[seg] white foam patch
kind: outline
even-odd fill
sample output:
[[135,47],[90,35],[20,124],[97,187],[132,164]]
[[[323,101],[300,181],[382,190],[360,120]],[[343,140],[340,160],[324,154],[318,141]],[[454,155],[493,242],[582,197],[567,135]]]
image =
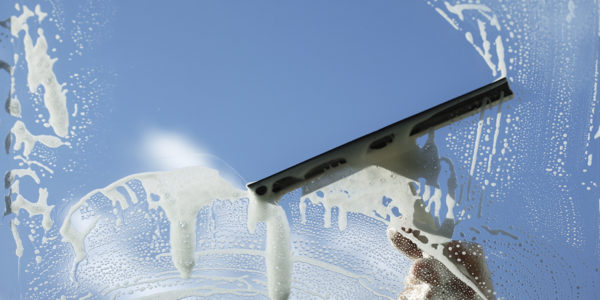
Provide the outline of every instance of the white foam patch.
[[54,172],[52,169],[45,165],[39,162],[38,161],[25,159],[24,157],[20,155],[13,156],[14,160],[18,160],[25,164],[29,165],[27,166],[35,165],[42,168],[46,171],[51,174],[55,173]]
[[52,148],[57,148],[64,145],[69,146],[71,145],[67,142],[63,142],[60,138],[54,136],[48,135],[34,135],[29,132],[25,125],[26,124],[19,120],[15,122],[15,123],[9,132],[15,137],[12,146],[14,151],[19,151],[23,148],[23,156],[28,159],[37,142],[47,147]]
[[42,11],[40,6],[41,5],[37,4],[34,9],[35,14],[38,16],[38,22],[40,23],[46,18],[48,14]]
[[496,116],[494,133],[491,152],[489,153],[487,171],[489,173],[491,172],[491,168],[492,160],[493,156],[496,154],[497,148],[497,142],[500,132],[500,128],[502,117],[502,102],[500,102]]
[[492,26],[493,26],[499,31],[501,30],[499,22],[497,17],[495,14],[489,15],[494,12],[488,6],[481,4],[459,4],[451,5],[447,2],[444,2],[447,10],[452,13],[458,16],[461,21],[464,21],[463,11],[472,10],[477,12],[486,18]]
[[[441,245],[450,241],[452,228],[447,228],[446,225],[454,224],[453,219],[441,225],[435,219],[439,220],[439,210],[436,209],[435,215],[430,214],[419,195],[411,190],[410,184],[415,182],[408,178],[377,166],[370,166],[327,186],[320,190],[309,193],[303,201],[309,201],[315,204],[321,204],[325,207],[324,220],[326,228],[330,223],[331,207],[339,207],[338,224],[343,231],[348,213],[357,213],[366,215],[388,224],[390,230],[401,232],[403,228],[414,228],[415,224],[419,224],[419,228],[428,228],[420,235],[427,238],[426,242],[412,235],[406,235],[426,253],[441,261],[452,273],[484,298],[486,297],[473,282],[462,273],[458,267],[442,254],[443,247],[435,247],[431,245]],[[421,197],[437,201],[436,207],[441,206],[439,200],[442,193],[435,189],[429,195],[425,194]],[[306,220],[306,205],[301,203],[300,211],[302,215],[302,220]],[[403,218],[392,217],[388,222],[387,216],[394,216],[395,207]],[[382,200],[384,196],[390,199],[389,203],[383,205]],[[454,207],[453,198],[447,205]],[[425,192],[433,187],[423,186]]]
[[[388,215],[393,216],[392,207],[398,207],[402,215],[408,214],[412,215],[414,201],[417,197],[413,196],[409,187],[409,183],[413,181],[378,166],[371,166],[331,184],[319,190],[307,194],[305,198],[300,202],[300,208],[302,220],[306,220],[306,206],[305,202],[308,201],[316,205],[323,205],[325,211],[323,216],[325,227],[331,227],[331,209],[336,206],[339,210],[338,215],[338,224],[340,231],[346,228],[348,213],[357,213],[366,215],[376,219],[380,219]],[[392,201],[388,206],[382,205],[382,196],[390,197]]]
[[475,169],[478,155],[479,146],[481,138],[482,131],[483,125],[483,109],[480,114],[480,118],[477,124],[477,128],[475,140],[473,148],[473,152],[472,156],[470,169],[469,174],[472,177],[474,174]]
[[436,12],[442,16],[454,29],[459,30],[458,24],[446,14],[443,10],[439,8],[435,8]]
[[[500,36],[501,27],[498,18],[488,6],[481,4],[467,3],[469,4],[456,4],[452,5],[448,2],[444,2],[445,7],[448,12],[457,16],[460,21],[465,21],[465,11],[471,11],[484,18],[476,18],[479,34],[481,38],[481,45],[476,44],[472,32],[465,32],[465,39],[472,45],[477,52],[484,60],[492,72],[492,75],[496,77],[499,72],[499,78],[507,77],[507,67],[505,61],[505,51],[501,34]],[[435,10],[439,14],[457,30],[459,30],[459,25],[440,8],[436,6]],[[486,29],[486,23],[494,27],[499,34],[494,39],[488,39],[488,33]],[[491,40],[494,41],[497,62],[493,63],[493,57],[490,51],[491,47]]]
[[[25,32],[23,40],[25,52],[25,59],[28,69],[28,85],[30,92],[36,93],[39,87],[43,87],[43,96],[44,104],[49,114],[48,124],[51,126],[56,134],[61,137],[65,137],[68,135],[69,119],[66,102],[66,96],[67,90],[63,88],[65,84],[59,83],[53,70],[53,66],[57,59],[51,58],[48,54],[48,45],[42,28],[37,29],[38,36],[34,45],[29,29],[27,20],[35,14],[23,4],[23,11],[21,15],[17,17],[11,17],[11,34],[17,39],[21,31]],[[36,13],[40,22],[44,19],[45,15],[36,5]]]
[[[95,190],[87,194],[71,207],[60,229],[63,241],[71,244],[75,252],[76,256],[73,266],[73,278],[78,264],[86,257],[84,239],[95,226],[98,219],[83,226],[84,230],[77,228],[76,223],[79,219],[76,214],[82,206],[86,205],[87,201],[98,194],[102,194],[112,200],[115,207],[117,202],[124,209],[128,207],[127,200],[118,192],[117,187],[125,187],[127,182],[133,180],[139,180],[147,194],[146,200],[150,209],[163,208],[170,223],[170,241],[172,261],[183,278],[189,278],[195,264],[194,254],[196,245],[196,217],[199,210],[209,205],[216,199],[226,199],[235,200],[246,196],[246,192],[235,188],[231,184],[220,177],[217,171],[204,167],[192,167],[172,171],[134,174],[117,181],[104,188]],[[128,191],[130,198],[138,201],[136,194]],[[159,201],[152,200],[152,194],[159,196]]]
[[[12,212],[18,216],[21,210],[26,211],[30,217],[40,215],[43,217],[42,221],[42,225],[45,231],[49,231],[53,223],[50,215],[54,205],[48,205],[47,202],[48,196],[48,192],[46,188],[38,188],[38,200],[35,202],[31,202],[26,199],[19,193],[15,193],[17,195],[15,201],[12,201],[10,207]],[[15,181],[11,187],[11,191],[13,194],[15,190],[14,187],[19,185],[19,181]]]
[[19,56],[15,53],[13,56],[13,66],[10,71],[10,83],[11,81],[10,93],[7,105],[7,110],[11,116],[21,118],[21,105],[19,100],[16,95],[15,82],[16,82],[14,74],[14,66],[17,66]]
[[19,220],[15,218],[10,221],[11,232],[13,236],[13,238],[15,242],[16,248],[15,253],[17,257],[21,258],[23,254],[24,250],[23,244],[19,234],[17,226],[20,224]]
[[476,10],[482,12],[491,12],[491,9],[485,5],[481,4],[458,4],[452,5],[447,2],[444,2],[445,5],[448,11],[458,16],[461,21],[464,21],[464,17],[463,12],[465,10]]
[[258,222],[265,222],[267,226],[266,257],[266,264],[268,284],[268,294],[271,299],[288,299],[291,289],[292,257],[290,231],[289,224],[284,210],[279,205],[273,204],[280,199],[259,199],[257,195],[251,193],[248,211],[248,230],[253,233]]
[[24,169],[13,169],[8,172],[8,175],[7,179],[11,184],[15,182],[15,179],[19,178],[28,177],[35,181],[36,184],[40,184],[40,179],[36,172],[34,171],[30,168],[26,168]]

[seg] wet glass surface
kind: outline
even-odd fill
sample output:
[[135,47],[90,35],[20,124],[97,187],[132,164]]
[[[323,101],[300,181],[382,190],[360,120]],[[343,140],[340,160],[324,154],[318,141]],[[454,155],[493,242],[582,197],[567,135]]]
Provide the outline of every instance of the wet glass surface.
[[[6,211],[0,228],[3,271],[0,298],[47,299],[229,298],[360,299],[410,297],[532,299],[594,299],[600,278],[599,189],[600,125],[598,111],[599,4],[563,0],[542,4],[514,1],[425,1],[408,4],[391,2],[284,5],[272,2],[228,4],[207,1],[200,4],[99,1],[8,1],[0,9],[0,93],[8,96],[0,120],[0,131],[6,136],[6,153],[0,159],[5,178]],[[398,159],[362,169],[348,167],[338,172],[345,178],[314,190],[309,186],[285,194],[276,206],[247,192],[243,186],[345,142],[505,76],[515,96],[404,144]]]

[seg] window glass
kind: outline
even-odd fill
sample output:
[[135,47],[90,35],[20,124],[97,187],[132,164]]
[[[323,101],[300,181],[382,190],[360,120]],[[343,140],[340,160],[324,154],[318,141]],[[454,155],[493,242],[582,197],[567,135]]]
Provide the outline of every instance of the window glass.
[[[0,94],[7,96],[0,121],[6,152],[0,159],[5,178],[5,213],[0,226],[2,274],[0,298],[51,299],[225,298],[320,299],[528,298],[589,299],[596,294],[599,275],[599,196],[600,118],[598,114],[599,3],[566,1],[541,4],[517,1],[355,1],[284,3],[273,1],[240,2],[41,0],[0,3]],[[514,95],[416,136],[395,139],[393,157],[371,164],[366,153],[354,157],[362,163],[341,166],[278,197],[263,197],[245,189],[246,184],[269,176],[337,146],[505,77]]]

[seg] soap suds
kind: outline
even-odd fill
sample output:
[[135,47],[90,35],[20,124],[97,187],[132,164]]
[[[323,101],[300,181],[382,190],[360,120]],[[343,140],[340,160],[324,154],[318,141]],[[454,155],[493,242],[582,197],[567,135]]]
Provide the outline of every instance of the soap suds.
[[[7,100],[5,108],[8,113],[12,116],[17,118],[21,118],[21,105],[16,93],[15,85],[16,83],[14,72],[14,67],[10,67],[7,63],[5,69],[10,73],[10,91],[9,96]],[[13,56],[13,66],[17,64],[19,56],[15,53]]]
[[16,248],[15,253],[18,258],[21,258],[23,254],[24,250],[24,248],[17,227],[20,223],[19,223],[18,219],[15,218],[10,221],[11,232],[13,236],[13,238],[15,242]]
[[[454,196],[456,186],[455,175],[450,176],[448,183],[448,191],[446,195],[446,204],[448,211],[442,223],[440,212],[442,192],[439,187],[434,186],[441,171],[440,162],[445,161],[449,164],[449,159],[437,157],[437,148],[433,140],[434,136],[431,132],[426,143],[422,148],[415,147],[402,162],[389,162],[393,165],[399,163],[406,165],[403,172],[393,172],[379,166],[370,166],[344,177],[320,189],[309,192],[299,205],[302,220],[306,220],[306,201],[321,205],[325,208],[324,219],[324,226],[330,226],[331,207],[338,207],[338,225],[341,230],[345,229],[347,214],[351,212],[366,215],[378,220],[388,225],[389,230],[401,232],[403,228],[411,228],[418,229],[419,234],[405,235],[428,255],[432,256],[444,264],[452,274],[469,286],[482,298],[487,299],[490,292],[481,290],[478,286],[478,280],[470,277],[461,271],[463,267],[444,256],[442,245],[451,241],[456,217],[453,210],[455,205]],[[410,178],[424,178],[428,181],[425,185],[415,181]],[[410,164],[419,164],[420,168],[410,171]],[[479,122],[479,128],[483,123],[483,118],[481,114]],[[430,211],[433,203],[436,207],[435,212]],[[400,219],[395,211],[401,214]],[[481,127],[478,135],[481,136]],[[385,203],[381,200],[388,199]]]
[[273,204],[280,199],[273,199],[274,201],[263,199],[252,193],[250,196],[250,201],[248,209],[248,229],[250,233],[254,233],[256,226],[259,222],[265,222],[267,227],[266,256],[266,263],[268,283],[268,294],[271,299],[288,299],[291,289],[291,276],[292,270],[290,230],[287,218],[284,210],[279,205]]
[[490,8],[482,4],[458,4],[452,5],[447,2],[444,2],[445,5],[448,11],[458,16],[461,21],[464,21],[464,17],[463,12],[465,10],[475,10],[483,12],[491,12]]
[[15,181],[16,178],[21,178],[28,177],[34,180],[36,184],[40,184],[40,179],[36,172],[34,171],[30,168],[25,168],[27,169],[14,169],[9,171],[5,176],[5,182],[7,186],[11,186]]
[[483,121],[484,113],[483,108],[481,111],[479,120],[477,124],[477,129],[474,143],[469,174],[469,178],[467,190],[467,199],[469,196],[470,190],[472,182],[473,177],[475,173],[475,169],[477,161],[479,146],[481,138],[482,131],[483,125]]
[[[38,188],[38,198],[37,202],[31,202],[26,199],[20,194],[17,193],[15,201],[12,202],[10,206],[12,212],[18,216],[21,209],[27,212],[31,218],[32,217],[38,215],[42,215],[42,225],[45,231],[49,231],[53,223],[50,214],[55,205],[48,205],[47,202],[48,196],[48,192],[46,188]],[[11,194],[13,191],[13,187],[19,185],[19,181],[15,181],[11,187]]]
[[38,16],[38,22],[40,23],[46,18],[48,14],[42,11],[40,6],[41,5],[37,4],[34,9],[35,14]]
[[[79,213],[91,199],[100,195],[111,200],[113,206],[128,209],[131,202],[139,201],[138,196],[127,186],[128,182],[139,181],[146,195],[146,201],[150,210],[163,209],[169,222],[169,240],[171,260],[182,278],[192,278],[196,257],[196,221],[198,212],[203,208],[208,207],[216,200],[235,200],[248,197],[247,191],[238,189],[220,177],[218,171],[204,167],[191,167],[172,171],[134,174],[117,181],[104,188],[90,192],[70,208],[60,230],[64,242],[70,243],[76,255],[72,268],[72,279],[77,278],[77,265],[87,257],[85,242],[86,236],[94,229],[102,216],[97,216],[79,225],[75,224],[83,220]],[[267,231],[265,255],[269,294],[272,299],[287,299],[291,289],[291,267],[292,263],[289,225],[285,213],[281,207],[265,200],[251,197],[248,209],[248,228],[251,233],[259,222],[265,222]],[[119,192],[119,187],[126,193],[128,197]]]
[[439,8],[435,8],[436,12],[442,16],[451,26],[457,30],[459,30],[458,24],[446,14],[443,10]]
[[17,155],[13,157],[14,160],[18,160],[25,164],[30,165],[28,166],[35,165],[42,168],[46,171],[51,174],[55,173],[54,172],[52,169],[45,165],[37,161],[32,160],[28,160],[24,158],[24,157],[20,155]]
[[499,34],[496,38],[494,43],[496,47],[496,54],[498,58],[498,64],[497,69],[500,73],[500,77],[502,78],[507,76],[507,69],[504,54],[505,56],[504,46],[502,40],[502,38]]
[[[86,255],[84,240],[89,233],[95,226],[100,217],[86,227],[83,232],[78,230],[73,224],[72,220],[76,219],[75,213],[92,198],[98,194],[102,194],[110,199],[115,207],[117,202],[124,209],[128,207],[127,200],[118,192],[117,188],[126,186],[127,181],[140,180],[147,195],[146,199],[149,209],[163,209],[170,223],[170,238],[171,254],[173,263],[183,278],[189,278],[195,264],[194,254],[196,247],[196,217],[199,210],[211,204],[216,199],[238,199],[246,196],[245,192],[235,188],[228,182],[219,177],[218,171],[202,167],[191,167],[173,171],[135,174],[119,180],[104,188],[95,190],[87,194],[71,207],[61,227],[60,232],[64,241],[71,244],[76,253],[76,258],[73,265],[73,274],[75,274],[77,264],[83,260]],[[136,194],[129,192],[129,198],[138,200]],[[153,195],[159,196],[159,201],[151,200]]]
[[[21,31],[26,32],[23,39],[25,54],[25,59],[28,69],[27,80],[30,93],[37,93],[39,87],[43,87],[43,96],[44,104],[49,114],[48,122],[58,136],[64,137],[68,136],[69,118],[66,103],[66,96],[67,90],[64,89],[64,84],[59,83],[53,70],[53,66],[57,59],[51,57],[47,54],[48,46],[42,27],[37,29],[38,38],[34,44],[26,21],[35,14],[24,5],[22,14],[17,17],[11,17],[11,32],[14,38],[18,38]],[[45,15],[36,5],[36,11],[40,22],[44,19]]]
[[495,154],[496,154],[497,142],[500,132],[500,128],[502,116],[502,101],[498,106],[498,110],[496,116],[494,132],[492,145],[492,149],[488,157],[488,161],[487,172],[490,173],[491,171],[492,159]]
[[[507,76],[507,67],[505,61],[505,50],[500,32],[501,28],[498,18],[489,7],[483,4],[462,4],[458,3],[453,5],[444,1],[444,7],[448,12],[457,16],[460,21],[465,21],[465,12],[471,11],[478,15],[483,17],[482,19],[475,17],[481,41],[481,45],[476,44],[473,35],[470,31],[465,32],[465,38],[474,48],[477,52],[484,60],[492,72],[493,77],[498,75],[499,79]],[[456,30],[460,30],[459,25],[445,13],[443,9],[439,7],[435,7],[436,12],[452,25]],[[493,27],[497,35],[495,39],[488,39],[488,33],[486,27],[486,23]],[[497,63],[493,63],[493,57],[490,51],[491,47],[491,40],[493,40],[496,50]]]
[[[27,160],[35,146],[37,142],[47,147],[52,148],[57,148],[64,145],[69,146],[70,144],[62,141],[60,138],[54,136],[48,135],[34,135],[30,133],[27,129],[25,125],[22,121],[17,120],[11,129],[10,133],[14,136],[14,142],[12,142],[12,146],[15,152],[19,151],[23,148],[23,155]],[[8,147],[11,146],[9,143]]]

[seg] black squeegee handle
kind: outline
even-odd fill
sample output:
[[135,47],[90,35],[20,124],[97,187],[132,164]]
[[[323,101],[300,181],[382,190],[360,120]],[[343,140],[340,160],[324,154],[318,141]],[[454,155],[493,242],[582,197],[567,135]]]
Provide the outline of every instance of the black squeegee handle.
[[355,153],[367,151],[376,151],[385,147],[398,139],[415,137],[453,122],[470,115],[485,107],[490,107],[502,100],[512,98],[513,94],[505,77],[494,82],[419,113],[337,147],[256,182],[248,183],[247,187],[259,196],[273,196],[273,198],[303,185],[306,181],[313,180],[330,170],[346,164],[355,165],[362,165],[356,161],[364,157]]

